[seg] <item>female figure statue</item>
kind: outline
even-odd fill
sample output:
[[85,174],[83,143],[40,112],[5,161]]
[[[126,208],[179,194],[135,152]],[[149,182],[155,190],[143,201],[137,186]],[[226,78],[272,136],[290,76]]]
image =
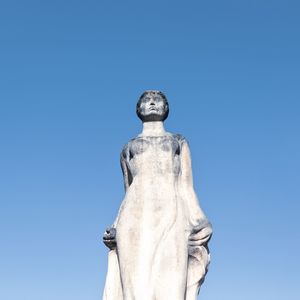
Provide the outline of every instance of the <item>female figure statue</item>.
[[172,134],[164,130],[163,121],[168,117],[169,107],[165,95],[159,91],[147,91],[142,94],[137,104],[137,114],[143,123],[143,132],[127,143],[121,153],[121,165],[123,173],[126,193],[117,217],[112,227],[106,230],[103,239],[106,246],[110,248],[109,255],[108,270],[103,300],[195,300],[206,273],[210,258],[207,245],[212,233],[212,228],[200,207],[193,186],[190,152],[186,139],[178,134]]

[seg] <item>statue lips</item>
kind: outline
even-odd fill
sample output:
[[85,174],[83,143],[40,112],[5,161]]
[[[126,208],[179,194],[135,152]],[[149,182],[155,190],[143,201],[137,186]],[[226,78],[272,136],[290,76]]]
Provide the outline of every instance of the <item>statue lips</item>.
[[157,108],[155,107],[150,107],[149,111],[150,110],[151,112],[155,111],[153,112],[157,112]]

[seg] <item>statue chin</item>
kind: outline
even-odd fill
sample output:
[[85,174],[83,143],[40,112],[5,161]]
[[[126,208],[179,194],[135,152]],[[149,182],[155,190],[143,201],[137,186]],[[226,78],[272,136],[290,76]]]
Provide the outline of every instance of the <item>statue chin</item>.
[[140,119],[143,121],[141,122],[151,122],[160,121],[164,121],[165,119],[163,115],[155,114],[150,114],[152,115],[143,116],[142,115]]
[[168,115],[167,113],[161,114],[150,114],[146,115],[139,113],[138,112],[138,116],[142,121],[143,122],[153,122],[158,121],[162,122],[166,119]]

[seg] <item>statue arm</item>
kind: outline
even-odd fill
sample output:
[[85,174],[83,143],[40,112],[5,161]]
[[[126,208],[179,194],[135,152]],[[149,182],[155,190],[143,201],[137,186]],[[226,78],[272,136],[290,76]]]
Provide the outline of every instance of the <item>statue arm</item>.
[[186,140],[183,139],[181,149],[181,170],[180,181],[181,191],[183,198],[187,205],[187,212],[192,229],[191,234],[191,238],[190,242],[192,246],[193,245],[200,244],[208,241],[212,233],[212,227],[201,208],[196,194],[194,190],[193,183],[191,156],[188,144]]
[[[126,193],[128,189],[132,182],[132,178],[131,173],[128,166],[126,159],[124,156],[125,153],[122,151],[120,159],[120,162],[123,175],[124,180],[124,184],[125,192]],[[114,223],[111,227],[116,228],[120,213],[122,211],[124,203],[124,201],[123,201],[119,209],[119,211]]]
[[129,187],[129,173],[126,160],[124,157],[123,153],[121,153],[121,157],[120,160],[122,172],[123,173],[124,183],[125,193]]
[[[111,250],[115,249],[117,245],[116,244],[116,229],[119,217],[120,212],[122,209],[123,203],[122,203],[117,216],[112,226],[108,227],[105,232],[103,236],[103,241],[106,246]],[[126,159],[124,156],[124,152],[122,151],[120,159],[121,167],[123,173],[124,181],[125,192],[126,192],[131,183],[131,175],[127,165]]]

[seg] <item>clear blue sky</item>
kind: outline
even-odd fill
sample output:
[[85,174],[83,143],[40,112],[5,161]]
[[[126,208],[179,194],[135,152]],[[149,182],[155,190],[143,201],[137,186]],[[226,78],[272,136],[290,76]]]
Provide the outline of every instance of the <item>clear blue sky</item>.
[[203,208],[214,226],[214,235],[211,243],[212,263],[200,298],[204,300],[298,300],[300,293],[300,191],[300,143],[299,139],[300,123],[300,3],[288,0],[142,1],[59,0],[43,1],[1,0],[0,5],[0,233],[0,299],[8,300],[101,300],[105,276],[107,251],[100,239],[105,228],[113,222],[124,194],[119,158],[122,146],[140,131],[141,125],[135,114],[135,103],[144,89],[162,89],[169,98],[170,115],[165,125],[169,131],[181,133],[189,140],[192,152],[195,187]]

